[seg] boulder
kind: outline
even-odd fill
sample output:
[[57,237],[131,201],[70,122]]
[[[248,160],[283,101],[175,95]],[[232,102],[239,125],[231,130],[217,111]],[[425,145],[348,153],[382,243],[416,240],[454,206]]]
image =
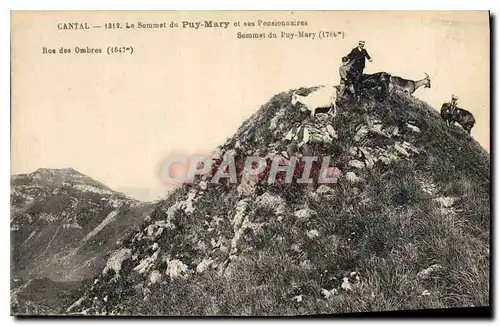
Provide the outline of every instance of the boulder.
[[274,212],[276,216],[279,216],[284,214],[286,209],[286,204],[284,200],[280,197],[276,195],[271,194],[270,192],[266,192],[257,198],[255,202],[256,206],[256,207],[267,208],[265,209],[270,209]]
[[337,294],[338,294],[338,290],[336,289],[329,290],[322,288],[321,291],[322,296],[326,299],[328,299],[333,296]]
[[398,156],[395,155],[395,154],[388,152],[384,152],[380,155],[379,155],[378,159],[385,164],[388,165],[399,160]]
[[364,125],[361,125],[357,127],[357,131],[354,137],[354,141],[358,142],[366,136],[369,132],[369,131],[368,127]]
[[396,126],[391,126],[386,129],[385,133],[390,136],[397,136],[399,133],[399,128]]
[[419,128],[416,126],[412,124],[408,123],[405,125],[412,131],[416,133],[420,133],[420,128]]
[[144,231],[146,234],[146,236],[152,240],[154,240],[156,239],[163,233],[164,229],[164,228],[155,222],[155,223],[148,225],[149,226],[145,228]]
[[336,183],[338,179],[342,174],[342,172],[339,168],[335,167],[328,167],[327,169],[323,171],[322,176],[329,179],[334,179],[330,182],[329,180],[329,183]]
[[328,125],[327,124],[326,129],[329,135],[332,139],[337,139],[338,137],[337,133],[333,127],[332,125]]
[[318,230],[314,229],[307,231],[307,236],[312,240],[316,239],[320,237],[320,234]]
[[317,213],[313,210],[307,207],[303,209],[297,210],[294,214],[298,221],[306,221],[310,219],[312,217],[317,215]]
[[284,116],[286,112],[286,107],[285,109],[284,107],[277,111],[277,112],[273,118],[270,121],[269,129],[272,130],[276,129],[278,127],[278,123],[280,119]]
[[364,162],[367,167],[371,168],[378,160],[379,159],[375,156],[376,150],[373,149],[368,147],[360,147],[359,150],[362,154],[364,157]]
[[165,227],[167,226],[167,222],[164,220],[158,220],[154,222],[154,224],[161,227]]
[[346,180],[351,183],[357,183],[363,181],[363,179],[357,176],[356,175],[354,172],[347,172],[346,175]]
[[205,258],[197,265],[196,270],[197,274],[201,274],[203,273],[213,265],[214,261],[212,258]]
[[122,267],[123,262],[131,258],[132,253],[131,249],[123,248],[119,250],[118,250],[109,258],[105,267],[102,272],[103,275],[106,275],[109,270],[113,270],[115,273],[115,278],[120,276],[119,275]]
[[395,150],[400,154],[401,154],[404,156],[409,157],[411,154],[411,152],[415,153],[419,153],[420,151],[414,146],[410,143],[405,141],[401,142],[398,142],[393,145]]
[[140,265],[135,266],[133,270],[140,274],[143,274],[150,270],[151,268],[158,258],[160,250],[159,248],[152,256],[149,256],[143,259],[139,264]]
[[434,264],[421,271],[417,274],[417,278],[424,280],[431,279],[429,278],[439,275],[442,271],[443,273],[444,269],[441,265],[438,264]]
[[161,282],[162,276],[162,274],[157,270],[155,270],[151,272],[149,276],[149,280],[150,284],[155,284]]
[[348,165],[351,167],[358,168],[356,169],[361,169],[365,168],[365,164],[362,162],[358,160],[354,159],[354,160],[349,161]]
[[326,196],[333,195],[335,194],[335,190],[330,187],[326,185],[321,185],[316,189],[316,193],[321,196]]
[[345,277],[344,276],[343,281],[341,285],[341,288],[346,291],[353,291],[354,287],[352,283],[351,283],[347,277]]
[[186,265],[181,261],[177,259],[172,259],[174,260],[167,260],[167,266],[166,273],[171,279],[181,277],[183,278],[187,277],[188,266]]
[[356,272],[354,271],[350,273],[349,274],[348,276],[343,278],[343,281],[340,287],[346,291],[353,291],[355,287],[359,284],[360,278],[359,274]]

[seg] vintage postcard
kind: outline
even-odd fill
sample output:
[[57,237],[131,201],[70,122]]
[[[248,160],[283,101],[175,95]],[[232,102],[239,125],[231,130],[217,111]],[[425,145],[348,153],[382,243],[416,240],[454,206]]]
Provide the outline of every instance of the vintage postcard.
[[11,13],[11,69],[12,91],[11,124],[11,311],[12,315],[187,316],[288,316],[411,311],[413,316],[433,310],[488,314],[490,303],[490,18],[486,11],[16,11]]

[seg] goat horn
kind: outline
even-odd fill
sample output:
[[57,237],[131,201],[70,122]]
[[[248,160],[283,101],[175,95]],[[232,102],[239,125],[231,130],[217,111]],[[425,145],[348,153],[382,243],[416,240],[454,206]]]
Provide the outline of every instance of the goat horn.
[[424,72],[424,74],[427,78],[428,77],[430,76],[428,74]]

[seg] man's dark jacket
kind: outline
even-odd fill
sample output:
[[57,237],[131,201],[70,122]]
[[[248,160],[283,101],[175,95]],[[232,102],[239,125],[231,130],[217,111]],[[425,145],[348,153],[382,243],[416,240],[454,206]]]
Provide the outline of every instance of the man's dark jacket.
[[371,58],[368,53],[364,48],[361,50],[357,47],[353,49],[352,50],[347,56],[350,61],[353,60],[352,68],[357,71],[360,72],[365,68],[365,58],[370,59],[372,59]]

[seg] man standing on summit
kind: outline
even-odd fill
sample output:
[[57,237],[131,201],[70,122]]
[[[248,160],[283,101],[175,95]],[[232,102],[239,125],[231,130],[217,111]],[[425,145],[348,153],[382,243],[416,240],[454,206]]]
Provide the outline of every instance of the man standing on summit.
[[365,59],[368,59],[370,63],[371,61],[372,63],[372,59],[364,47],[365,41],[359,41],[359,43],[357,47],[353,49],[352,50],[347,56],[349,60],[349,62],[352,62],[352,70],[360,76],[362,76],[364,68],[365,68]]
[[348,60],[351,64],[350,72],[351,76],[351,81],[354,88],[354,92],[359,100],[361,81],[363,75],[363,71],[365,67],[365,59],[368,59],[372,63],[372,59],[364,47],[365,41],[359,41],[358,46],[351,51],[347,56]]

